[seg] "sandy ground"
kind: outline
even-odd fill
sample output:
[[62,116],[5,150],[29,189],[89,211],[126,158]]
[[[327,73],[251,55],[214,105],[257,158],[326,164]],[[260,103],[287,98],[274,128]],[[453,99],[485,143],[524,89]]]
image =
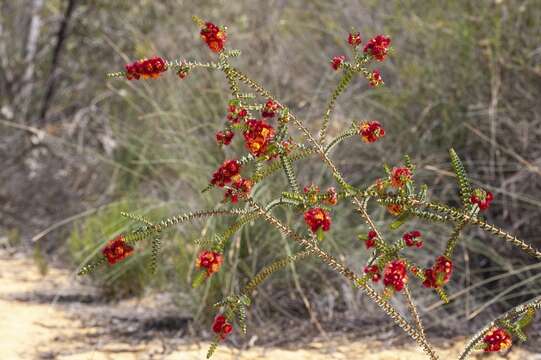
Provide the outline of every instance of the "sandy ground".
[[[46,276],[41,276],[32,261],[18,255],[11,256],[0,252],[0,360],[36,359],[85,360],[137,360],[141,359],[196,360],[205,359],[208,343],[178,343],[173,348],[164,345],[163,339],[152,339],[134,344],[115,340],[114,336],[106,335],[96,327],[83,326],[81,320],[87,311],[91,315],[93,304],[71,307],[64,304],[56,304],[52,301],[34,301],[35,294],[46,289],[49,293],[76,286],[67,272],[57,269],[50,269]],[[218,348],[213,360],[257,360],[266,359],[289,360],[359,359],[366,360],[419,360],[427,358],[413,346],[398,348],[388,348],[382,343],[368,343],[364,341],[350,342],[337,338],[331,341],[310,343],[304,350],[293,350],[274,348],[253,347],[241,351],[224,346]],[[511,360],[541,360],[541,354],[535,354],[516,348],[504,358]],[[454,359],[463,345],[463,341],[453,341],[453,346],[438,350],[442,359]],[[484,359],[501,359],[499,355],[491,356],[480,354],[473,358]]]

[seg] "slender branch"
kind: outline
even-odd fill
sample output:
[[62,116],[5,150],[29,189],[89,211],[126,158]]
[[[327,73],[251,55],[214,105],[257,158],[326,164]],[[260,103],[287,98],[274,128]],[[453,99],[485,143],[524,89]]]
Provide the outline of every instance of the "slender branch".
[[404,291],[408,307],[409,310],[415,325],[416,325],[419,332],[424,338],[427,343],[428,343],[422,322],[417,310],[415,303],[414,304],[413,299],[409,290],[409,286],[406,284],[404,288]]
[[248,200],[253,207],[263,216],[265,220],[275,227],[285,235],[291,238],[310,251],[331,268],[355,284],[355,286],[361,288],[369,298],[375,302],[387,315],[413,339],[417,342],[429,357],[434,360],[439,358],[420,333],[403,318],[394,308],[389,302],[384,299],[371,287],[351,270],[337,261],[336,259],[319,248],[317,244],[300,236],[290,228],[282,223],[272,215],[267,212],[250,198]]

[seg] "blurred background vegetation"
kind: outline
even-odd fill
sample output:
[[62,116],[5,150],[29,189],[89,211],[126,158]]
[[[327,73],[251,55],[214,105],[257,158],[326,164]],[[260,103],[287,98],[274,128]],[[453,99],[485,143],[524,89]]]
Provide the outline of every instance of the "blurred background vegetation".
[[[388,131],[384,140],[369,147],[354,139],[333,153],[333,158],[353,185],[367,184],[383,174],[382,163],[397,164],[405,153],[410,154],[418,168],[417,180],[429,184],[432,197],[455,205],[459,201],[446,150],[453,146],[463,158],[476,185],[492,190],[496,199],[487,219],[541,248],[541,101],[541,0],[409,1],[191,1],[20,0],[0,2],[0,236],[3,246],[33,253],[39,263],[56,263],[76,267],[100,250],[104,243],[129,225],[119,214],[123,209],[155,219],[193,209],[207,208],[223,197],[220,192],[199,193],[226,154],[214,143],[214,134],[224,121],[228,97],[226,81],[219,72],[193,71],[184,82],[172,75],[153,81],[105,80],[105,73],[122,70],[123,64],[138,58],[160,55],[169,59],[209,59],[213,56],[201,42],[191,16],[196,15],[228,27],[229,46],[243,51],[235,64],[271,90],[315,131],[319,127],[326,100],[339,77],[329,67],[330,57],[347,52],[346,34],[354,26],[365,40],[381,32],[392,36],[393,54],[381,67],[386,86],[373,91],[359,78],[340,99],[329,133],[336,134],[354,120],[379,119]],[[211,220],[178,228],[166,235],[158,275],[149,275],[146,247],[113,271],[100,271],[91,278],[111,299],[157,292],[171,293],[180,311],[195,317],[195,323],[213,316],[207,306],[241,286],[266,263],[295,251],[296,246],[258,222],[236,234],[227,250],[225,270],[197,292],[190,289],[197,240],[225,228],[227,220]],[[444,328],[461,333],[495,313],[541,292],[541,266],[502,242],[470,228],[457,257],[457,271],[449,287],[454,301],[443,310],[434,294],[414,285],[423,314],[434,329],[445,335]],[[253,330],[265,322],[264,332],[283,329],[285,324],[311,329],[360,331],[360,325],[379,323],[381,319],[368,300],[315,260],[309,258],[266,282],[258,292],[250,319]],[[359,271],[368,256],[355,235],[366,230],[345,203],[337,209],[332,233],[324,246]],[[420,263],[428,265],[443,247],[449,227],[418,225],[425,234],[426,250],[417,255]],[[306,162],[297,165],[302,185],[312,181],[323,187],[331,182],[325,171]],[[285,182],[279,173],[270,182],[255,189],[256,195],[269,200]],[[303,223],[299,215],[280,213],[294,224]],[[378,223],[384,226],[390,219],[373,209]]]

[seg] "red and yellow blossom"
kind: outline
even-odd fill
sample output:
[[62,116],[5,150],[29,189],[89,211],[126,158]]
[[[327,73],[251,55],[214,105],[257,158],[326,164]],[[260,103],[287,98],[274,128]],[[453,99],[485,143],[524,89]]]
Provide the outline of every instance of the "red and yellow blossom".
[[128,80],[136,79],[137,80],[141,78],[146,79],[151,78],[155,78],[159,77],[161,73],[166,71],[168,68],[166,61],[160,57],[152,57],[154,58],[138,60],[132,63],[125,66],[126,76]]
[[245,140],[247,148],[252,155],[256,156],[260,156],[264,154],[267,150],[269,145],[273,138],[275,134],[274,128],[263,120],[250,119],[246,122],[248,129],[243,133]]
[[202,268],[206,269],[207,276],[210,276],[214,273],[218,272],[223,261],[223,257],[220,253],[212,251],[204,250],[198,256],[196,263],[196,268]]
[[236,160],[226,160],[218,169],[213,175],[211,180],[211,184],[219,187],[223,187],[227,184],[234,182],[240,179],[240,171],[241,167],[240,163]]
[[398,204],[391,204],[387,206],[387,209],[390,214],[394,216],[398,216],[403,212],[403,208],[402,205]]
[[206,22],[203,28],[201,29],[200,34],[202,39],[212,51],[218,53],[222,51],[224,47],[227,37],[226,32],[216,25],[210,22]]
[[321,208],[315,207],[316,208],[311,208],[306,211],[304,215],[305,222],[309,226],[310,230],[314,233],[318,232],[318,230],[327,231],[329,230],[332,222],[329,213]]
[[510,334],[505,330],[501,328],[493,328],[487,332],[483,338],[484,348],[484,352],[498,352],[510,348],[512,344],[512,339]]
[[359,126],[359,134],[364,142],[369,143],[374,143],[385,135],[385,130],[378,121],[373,120],[373,121],[362,122]]
[[391,186],[396,189],[400,189],[401,188],[411,181],[412,177],[412,173],[410,169],[406,167],[394,167],[391,172],[390,180],[391,182]]
[[377,70],[373,70],[368,76],[369,87],[376,87],[380,85],[384,84],[380,71],[376,69]]
[[109,242],[102,251],[103,254],[106,258],[109,264],[112,265],[116,264],[118,262],[123,260],[132,254],[134,250],[133,247],[127,244],[123,235],[119,235]]

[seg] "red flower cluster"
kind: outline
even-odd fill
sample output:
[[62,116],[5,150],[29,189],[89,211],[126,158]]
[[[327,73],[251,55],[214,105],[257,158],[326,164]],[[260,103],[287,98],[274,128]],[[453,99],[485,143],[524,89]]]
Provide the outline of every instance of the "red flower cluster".
[[385,286],[394,288],[395,291],[401,291],[404,287],[408,280],[406,264],[401,260],[395,260],[390,262],[385,269],[383,281]]
[[512,346],[512,342],[511,335],[505,330],[501,328],[493,328],[484,335],[483,341],[485,345],[484,352],[496,352],[507,349]]
[[366,248],[368,249],[375,246],[376,242],[377,235],[376,231],[372,230],[370,230],[367,235],[367,238],[365,242]]
[[335,71],[339,69],[346,58],[344,55],[340,55],[342,56],[334,56],[331,61],[331,66]]
[[196,262],[196,268],[205,268],[208,276],[211,276],[213,273],[218,272],[221,265],[223,261],[223,258],[221,254],[213,251],[209,251],[205,250],[200,253]]
[[384,83],[383,79],[382,79],[380,71],[376,69],[370,74],[368,78],[369,84],[372,87],[376,87]]
[[221,340],[224,340],[228,334],[232,332],[233,328],[231,324],[227,321],[226,317],[222,315],[217,315],[214,320],[212,327],[212,330],[217,334],[218,334]]
[[224,187],[225,185],[240,179],[240,171],[241,167],[240,163],[236,160],[226,160],[213,175],[211,180],[211,184],[216,185],[214,186]]
[[261,112],[262,116],[267,118],[274,117],[279,109],[282,107],[276,102],[271,99],[268,99],[265,104]]
[[227,189],[224,196],[224,200],[230,199],[231,203],[237,203],[240,198],[246,198],[250,193],[252,186],[252,181],[248,179],[239,179],[233,183],[232,188]]
[[247,121],[248,130],[243,133],[246,143],[246,146],[252,155],[256,156],[260,156],[266,152],[269,144],[273,138],[275,133],[274,128],[263,120],[251,119]]
[[415,246],[418,248],[422,248],[423,246],[423,241],[417,240],[416,239],[421,236],[421,232],[416,230],[412,231],[404,234],[403,237],[404,243],[409,247]]
[[381,125],[378,121],[367,121],[369,122],[364,122],[359,125],[359,133],[363,141],[367,143],[371,143],[375,142],[381,138],[385,135],[385,131]]
[[212,51],[218,53],[222,51],[224,47],[227,37],[226,33],[217,26],[210,22],[206,22],[200,33],[202,39],[208,46]]
[[229,104],[228,109],[227,118],[231,123],[236,124],[240,122],[240,121],[244,121],[248,115],[248,110],[238,105],[235,101],[231,101]]
[[313,233],[317,232],[320,228],[324,231],[329,231],[331,224],[331,219],[329,213],[321,208],[317,207],[315,208],[310,208],[305,212],[304,217],[306,223],[310,228]]
[[372,274],[372,281],[374,282],[378,282],[381,278],[381,274],[378,266],[376,265],[371,265],[364,268],[364,273],[368,274]]
[[167,64],[163,58],[159,57],[154,57],[150,59],[146,59],[138,60],[132,63],[125,66],[126,72],[126,76],[128,80],[136,79],[137,80],[143,77],[143,79],[152,78],[157,78],[163,72],[167,71]]
[[361,44],[362,40],[359,32],[354,32],[356,33],[349,33],[348,39],[348,43],[352,46],[355,47]]
[[370,55],[379,61],[383,61],[388,53],[389,47],[391,42],[390,38],[383,35],[378,35],[371,39],[367,43],[364,48],[364,53]]
[[401,188],[409,182],[411,181],[412,177],[412,173],[410,169],[406,167],[394,167],[391,172],[391,186],[397,189]]
[[448,257],[444,256],[438,256],[436,261],[432,268],[425,269],[424,273],[425,279],[423,282],[423,286],[430,288],[439,288],[448,282],[452,274],[453,268],[452,261]]
[[490,205],[493,200],[493,195],[490,191],[486,191],[482,189],[475,189],[472,194],[470,198],[470,202],[473,204],[477,204],[478,205],[480,210],[482,211],[487,209]]
[[117,237],[110,241],[102,251],[103,254],[106,258],[109,264],[112,265],[118,262],[123,260],[129,256],[133,253],[133,247],[127,244],[123,235],[118,235]]
[[330,206],[333,206],[337,204],[338,200],[338,195],[334,187],[331,187],[327,189],[326,194],[325,203]]
[[219,144],[224,145],[229,145],[231,142],[234,136],[234,133],[230,130],[226,130],[224,131],[218,131],[216,134],[216,139]]

